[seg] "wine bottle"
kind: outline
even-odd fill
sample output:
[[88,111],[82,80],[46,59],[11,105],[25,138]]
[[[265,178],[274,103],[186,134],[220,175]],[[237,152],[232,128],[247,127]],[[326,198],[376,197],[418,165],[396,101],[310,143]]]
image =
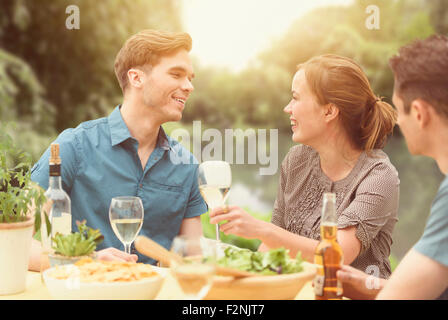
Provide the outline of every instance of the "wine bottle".
[[59,152],[59,144],[55,143],[51,145],[51,153],[49,163],[49,186],[45,194],[48,200],[51,200],[51,207],[49,215],[49,219],[51,223],[51,239],[58,233],[66,235],[71,233],[72,220],[71,211],[71,201],[69,195],[62,189],[61,172],[61,160]]

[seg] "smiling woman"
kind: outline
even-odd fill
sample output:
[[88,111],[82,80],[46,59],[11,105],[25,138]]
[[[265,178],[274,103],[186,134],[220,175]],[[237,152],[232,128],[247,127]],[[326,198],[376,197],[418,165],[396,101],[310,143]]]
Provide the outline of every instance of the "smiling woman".
[[291,85],[292,99],[284,110],[290,117],[293,132],[292,140],[300,145],[292,147],[282,163],[278,191],[271,223],[256,219],[238,207],[231,207],[228,213],[219,208],[210,213],[211,223],[228,222],[221,225],[221,231],[249,238],[257,238],[263,242],[259,250],[283,247],[289,249],[293,258],[299,250],[307,261],[313,262],[315,249],[321,237],[321,211],[324,192],[336,193],[338,239],[344,255],[344,262],[364,271],[372,267],[383,277],[387,278],[391,272],[389,259],[392,231],[397,220],[399,184],[398,174],[385,153],[381,150],[396,121],[396,113],[392,107],[375,96],[364,73],[357,63],[348,58],[334,55],[323,55],[311,59],[299,66]]

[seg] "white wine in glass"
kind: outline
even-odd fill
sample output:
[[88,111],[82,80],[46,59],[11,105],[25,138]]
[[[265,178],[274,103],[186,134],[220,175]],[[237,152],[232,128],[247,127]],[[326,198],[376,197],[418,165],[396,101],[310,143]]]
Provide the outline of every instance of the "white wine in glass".
[[[211,210],[212,210],[218,207],[224,206],[231,184],[231,172],[230,165],[224,161],[206,161],[201,163],[198,170],[198,179],[199,189],[202,196]],[[219,225],[216,223],[216,239],[219,240]]]
[[135,240],[136,236],[141,228],[142,224],[142,219],[114,219],[110,221],[114,232],[121,242],[126,243],[131,243]]
[[214,208],[224,205],[228,193],[230,188],[228,187],[211,186],[207,185],[204,185],[199,187],[202,196],[209,206],[209,207]]
[[182,261],[171,261],[170,266],[171,272],[176,280],[185,296],[185,300],[199,300],[203,299],[211,288],[215,271],[214,263],[216,258],[216,249],[212,242],[208,242],[205,238],[194,236],[176,236],[173,241],[171,251],[182,257]]
[[116,236],[123,244],[126,253],[130,254],[131,245],[137,236],[143,224],[144,210],[141,199],[137,197],[132,197],[116,197],[112,199],[109,211],[109,217],[112,228]]

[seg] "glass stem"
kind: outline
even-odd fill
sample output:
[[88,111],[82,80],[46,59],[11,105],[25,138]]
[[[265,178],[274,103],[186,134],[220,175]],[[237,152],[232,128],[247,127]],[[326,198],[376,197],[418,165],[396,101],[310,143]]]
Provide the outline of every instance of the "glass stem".
[[124,243],[125,252],[128,254],[131,254],[131,243]]
[[218,223],[214,226],[216,226],[216,240],[220,241],[220,236],[219,225]]

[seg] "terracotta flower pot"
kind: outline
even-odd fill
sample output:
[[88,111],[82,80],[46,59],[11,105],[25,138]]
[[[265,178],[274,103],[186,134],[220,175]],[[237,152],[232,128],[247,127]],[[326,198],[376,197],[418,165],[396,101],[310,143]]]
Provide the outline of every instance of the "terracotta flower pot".
[[26,287],[26,279],[34,224],[34,218],[30,218],[24,222],[6,223],[0,223],[0,295],[5,295],[18,293],[24,291]]

